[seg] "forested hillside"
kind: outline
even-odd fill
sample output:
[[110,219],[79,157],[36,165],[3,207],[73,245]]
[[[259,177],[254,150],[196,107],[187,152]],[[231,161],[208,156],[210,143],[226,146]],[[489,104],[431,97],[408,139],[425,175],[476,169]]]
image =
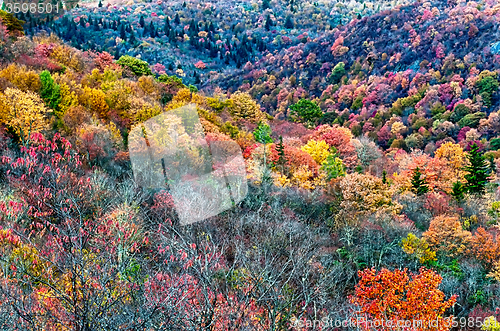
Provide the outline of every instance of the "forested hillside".
[[[380,321],[401,321],[400,327],[378,326],[382,330],[498,330],[500,326],[500,195],[498,169],[500,165],[499,36],[500,5],[496,1],[468,2],[441,1],[408,3],[306,2],[112,2],[84,3],[47,23],[25,14],[12,15],[0,10],[0,323],[1,330],[373,330]],[[128,135],[149,120],[189,104],[195,105],[207,143],[234,142],[242,152],[249,194],[227,211],[200,222],[181,226],[171,190],[144,188],[134,179]],[[206,162],[193,147],[186,157],[196,164]]]

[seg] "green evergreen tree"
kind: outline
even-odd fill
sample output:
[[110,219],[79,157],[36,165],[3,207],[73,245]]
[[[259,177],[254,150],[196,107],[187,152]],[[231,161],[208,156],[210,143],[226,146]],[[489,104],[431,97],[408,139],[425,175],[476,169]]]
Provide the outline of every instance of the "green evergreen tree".
[[263,0],[262,3],[262,10],[265,10],[270,8],[270,0]]
[[266,31],[269,31],[272,25],[272,21],[270,17],[270,15],[267,15],[265,23],[265,27]]
[[488,157],[489,165],[490,176],[496,174],[497,169],[495,161],[494,156],[490,154]]
[[416,167],[413,172],[412,181],[411,179],[412,188],[412,192],[413,192],[419,196],[423,195],[429,191],[429,188],[425,180],[425,178],[422,178],[422,174],[419,167]]
[[464,186],[461,182],[457,181],[458,182],[453,183],[451,195],[458,203],[461,203],[464,199],[464,190],[465,190]]
[[136,39],[135,35],[133,31],[131,31],[129,39],[129,43],[132,45],[134,45],[136,43]]
[[174,23],[176,24],[180,24],[180,18],[178,13],[177,12],[174,19]]
[[280,168],[282,174],[285,174],[286,171],[285,166],[287,162],[287,161],[286,157],[284,149],[285,150],[282,137],[280,134],[279,138],[279,142],[276,147],[276,150],[278,154],[278,159],[277,164]]
[[98,6],[99,8],[103,7],[102,0],[99,0]]
[[149,27],[149,33],[151,37],[151,38],[155,38],[156,34],[156,29],[153,22],[151,20]]
[[125,27],[122,23],[122,25],[120,25],[120,37],[122,40],[126,40],[126,36],[127,38],[126,34]]
[[385,169],[384,169],[382,173],[382,180],[383,184],[387,184],[387,179],[386,177],[387,173]]
[[168,17],[166,17],[164,27],[164,31],[165,35],[168,35],[170,31],[171,25],[170,27],[170,22]]
[[465,171],[468,172],[465,176],[466,181],[465,188],[469,193],[478,194],[483,194],[485,191],[485,187],[489,180],[489,176],[490,170],[484,156],[484,152],[480,151],[478,146],[475,142],[468,153],[467,157],[469,161],[469,165],[464,168]]
[[140,26],[143,28],[144,28],[145,24],[144,16],[142,15],[141,14],[139,21]]
[[292,29],[294,28],[294,24],[292,19],[291,16],[287,16],[286,20],[285,21],[284,27],[287,29]]

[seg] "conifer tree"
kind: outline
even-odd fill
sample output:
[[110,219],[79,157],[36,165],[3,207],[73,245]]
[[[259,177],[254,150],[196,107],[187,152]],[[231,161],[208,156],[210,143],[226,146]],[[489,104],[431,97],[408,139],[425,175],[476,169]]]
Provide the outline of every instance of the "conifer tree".
[[287,161],[284,150],[286,148],[284,148],[282,136],[280,134],[279,138],[279,142],[276,147],[276,150],[278,154],[278,159],[277,163],[280,168],[281,168],[281,171],[284,175],[285,171],[285,165]]
[[265,26],[266,31],[269,31],[272,25],[272,21],[270,17],[270,15],[267,15],[266,19]]
[[382,173],[382,180],[383,184],[387,184],[387,179],[386,177],[387,173],[385,169],[384,169]]
[[122,25],[124,24],[120,25],[120,37],[122,40],[126,40],[126,34],[124,25]]
[[171,27],[170,24],[169,18],[167,17],[166,16],[164,27],[164,31],[165,35],[168,35]]
[[136,39],[135,35],[133,31],[131,31],[129,39],[130,44],[134,45],[136,43]]
[[140,26],[143,28],[144,28],[145,24],[144,16],[142,15],[141,14],[139,21]]
[[463,184],[459,181],[458,181],[454,183],[453,184],[451,195],[458,203],[461,203],[463,201],[464,197],[464,188]]
[[484,156],[484,152],[480,151],[478,146],[475,142],[468,153],[467,157],[469,161],[469,165],[464,168],[465,171],[468,172],[465,176],[467,182],[465,185],[466,190],[470,193],[477,194],[483,194],[485,191],[485,187],[488,182],[490,170]]
[[412,191],[419,196],[423,195],[429,191],[429,188],[424,178],[422,178],[422,174],[419,167],[414,168],[413,176],[411,181],[412,187]]
[[497,174],[496,173],[497,170],[494,158],[494,156],[490,154],[488,157],[489,165],[490,176],[491,175]]

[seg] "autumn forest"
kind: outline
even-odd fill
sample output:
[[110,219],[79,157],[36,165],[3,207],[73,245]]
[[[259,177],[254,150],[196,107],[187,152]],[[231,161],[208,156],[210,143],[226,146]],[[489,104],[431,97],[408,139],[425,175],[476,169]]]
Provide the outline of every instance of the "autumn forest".
[[[6,1],[0,9],[0,330],[216,330],[411,330],[500,330],[500,3],[494,0],[368,1],[253,0],[201,1],[99,0],[76,3],[57,14],[11,13]],[[187,126],[186,119],[169,115],[189,105],[199,117],[197,138],[176,127],[175,136],[183,137],[190,165],[205,164],[207,156],[192,146],[201,141],[213,150],[222,143],[234,146],[240,155],[246,193],[210,218],[183,224],[175,189],[140,185],[134,163],[134,133],[161,116]],[[196,209],[198,199],[185,195],[182,203]]]

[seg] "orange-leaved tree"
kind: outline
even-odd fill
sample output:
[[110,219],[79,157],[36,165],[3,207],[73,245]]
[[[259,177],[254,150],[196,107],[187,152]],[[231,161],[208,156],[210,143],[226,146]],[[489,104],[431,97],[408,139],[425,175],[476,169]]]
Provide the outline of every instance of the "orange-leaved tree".
[[407,269],[402,270],[396,269],[392,271],[384,268],[379,273],[374,268],[359,271],[360,281],[355,289],[355,294],[349,299],[360,309],[356,312],[360,320],[359,327],[366,330],[372,329],[372,323],[379,321],[397,320],[402,321],[421,321],[420,325],[416,322],[411,329],[415,331],[426,330],[438,330],[443,331],[450,330],[452,319],[444,318],[445,311],[456,303],[457,296],[453,295],[450,299],[446,300],[445,295],[438,287],[442,280],[441,276],[432,270],[421,267],[419,273],[409,275]]
[[500,243],[496,237],[489,231],[482,227],[479,227],[474,235],[471,239],[471,251],[472,255],[476,258],[488,269],[492,268],[494,263],[500,260]]
[[431,249],[434,249],[447,255],[453,257],[462,254],[467,253],[468,249],[467,247],[471,240],[471,233],[468,231],[463,229],[458,217],[459,216],[439,215],[432,219],[428,230],[423,233],[423,237],[428,242]]

